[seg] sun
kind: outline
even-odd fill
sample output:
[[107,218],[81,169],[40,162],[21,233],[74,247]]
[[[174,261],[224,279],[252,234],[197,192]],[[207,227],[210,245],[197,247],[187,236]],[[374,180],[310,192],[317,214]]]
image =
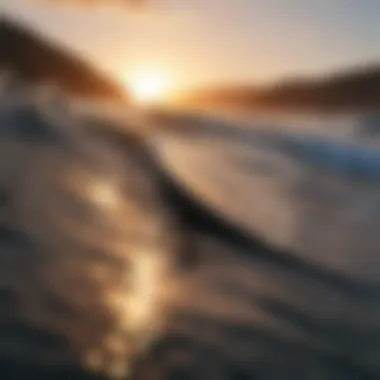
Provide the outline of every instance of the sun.
[[128,89],[132,96],[135,101],[140,104],[147,104],[156,103],[164,100],[170,91],[170,81],[167,75],[164,74],[164,73],[152,70],[141,70],[132,74],[127,82]]

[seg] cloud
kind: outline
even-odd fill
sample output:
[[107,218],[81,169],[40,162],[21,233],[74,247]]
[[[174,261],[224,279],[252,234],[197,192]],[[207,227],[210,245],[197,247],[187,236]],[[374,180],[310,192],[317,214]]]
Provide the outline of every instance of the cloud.
[[73,5],[86,6],[109,5],[119,5],[124,6],[130,9],[140,9],[144,8],[150,4],[152,0],[39,0],[39,2],[48,5]]

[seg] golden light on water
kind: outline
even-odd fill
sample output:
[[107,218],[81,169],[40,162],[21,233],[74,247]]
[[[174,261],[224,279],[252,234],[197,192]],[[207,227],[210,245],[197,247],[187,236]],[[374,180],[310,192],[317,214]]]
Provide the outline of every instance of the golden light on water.
[[127,89],[136,103],[141,104],[145,104],[158,103],[164,101],[171,94],[173,85],[172,80],[166,73],[153,70],[140,70],[131,74],[126,83]]

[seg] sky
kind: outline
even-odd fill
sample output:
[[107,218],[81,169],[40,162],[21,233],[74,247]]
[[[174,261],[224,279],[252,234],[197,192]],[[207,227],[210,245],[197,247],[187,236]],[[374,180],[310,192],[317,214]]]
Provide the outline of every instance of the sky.
[[319,75],[344,68],[380,61],[380,0],[152,0],[152,10],[145,12],[129,12],[116,7],[95,8],[91,10],[78,7],[51,7],[26,0],[0,0],[0,9],[41,30],[58,41],[94,61],[99,67],[122,80],[127,80],[137,71],[143,69],[160,71],[171,77],[174,85],[180,88],[217,84],[242,84],[271,82],[280,78],[304,75]]

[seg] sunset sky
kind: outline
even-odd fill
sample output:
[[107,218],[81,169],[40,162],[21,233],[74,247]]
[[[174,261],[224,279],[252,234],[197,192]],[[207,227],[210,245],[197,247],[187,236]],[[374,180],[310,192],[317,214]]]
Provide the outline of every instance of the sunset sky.
[[77,7],[65,8],[31,5],[31,1],[13,0],[0,0],[3,11],[15,15],[30,24],[38,27],[49,35],[93,60],[104,69],[126,81],[140,69],[155,70],[171,77],[174,85],[180,88],[215,83],[253,83],[271,81],[284,76],[320,73],[341,68],[380,60],[380,0],[153,0],[152,11],[130,14],[118,8],[97,8],[89,12]]

